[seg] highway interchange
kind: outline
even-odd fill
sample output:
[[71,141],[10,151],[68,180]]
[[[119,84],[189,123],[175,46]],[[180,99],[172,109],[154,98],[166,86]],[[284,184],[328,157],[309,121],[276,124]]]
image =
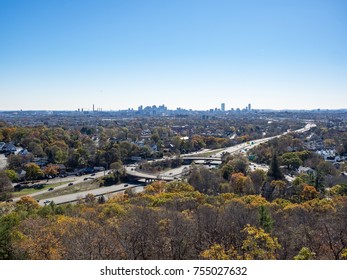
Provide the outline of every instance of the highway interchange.
[[[96,189],[58,196],[54,196],[54,192],[52,192],[52,197],[47,199],[43,199],[39,201],[39,205],[44,205],[52,201],[56,204],[73,203],[83,198],[88,194],[92,194],[96,196],[101,196],[102,194],[106,200],[111,196],[116,193],[124,192],[125,190],[130,188],[137,192],[142,191],[146,183],[144,178],[146,178],[154,180],[163,178],[180,179],[184,171],[190,167],[182,166],[178,168],[167,170],[159,174],[153,175],[146,174],[136,171],[136,165],[129,165],[124,167],[129,175],[135,175],[143,178],[135,183],[125,183],[104,187],[96,188]],[[72,181],[74,186],[87,180],[91,180],[105,176],[109,171],[96,172],[94,176],[88,175],[51,179],[49,183],[51,184],[56,183],[63,183],[53,189],[56,190],[68,188]],[[256,140],[255,140],[229,147],[221,151],[219,150],[216,154],[212,154],[211,157],[222,157],[222,154],[226,152],[231,154],[240,153],[244,153],[249,149],[275,138],[288,133],[288,131],[280,135]],[[250,163],[250,167],[252,170],[259,169],[268,170],[268,166]],[[304,128],[294,131],[299,133],[306,132],[316,125],[312,123],[308,123]],[[34,198],[42,194],[48,194],[48,190],[43,191],[39,191],[29,196],[35,197]],[[206,153],[206,150],[184,156],[198,156],[201,154]],[[286,180],[293,180],[293,177],[286,176]],[[18,201],[21,197],[14,199],[14,201]]]

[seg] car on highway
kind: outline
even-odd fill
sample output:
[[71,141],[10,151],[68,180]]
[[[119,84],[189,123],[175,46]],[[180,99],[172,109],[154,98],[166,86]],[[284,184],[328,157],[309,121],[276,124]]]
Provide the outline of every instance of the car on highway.
[[45,199],[44,204],[48,204],[52,201],[49,200],[46,200]]
[[53,191],[55,189],[51,187],[51,188],[48,189],[48,191]]
[[68,186],[72,186],[73,184],[74,183],[69,183]]
[[124,187],[127,187],[128,185],[129,184],[125,184]]

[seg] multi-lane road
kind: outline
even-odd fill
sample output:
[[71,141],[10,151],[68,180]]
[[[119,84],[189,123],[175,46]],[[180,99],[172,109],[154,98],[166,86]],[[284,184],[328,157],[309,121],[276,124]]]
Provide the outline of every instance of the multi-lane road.
[[222,157],[222,154],[226,152],[232,154],[248,150],[256,146],[278,137],[288,134],[290,132],[303,133],[310,130],[312,128],[316,126],[314,123],[308,122],[305,127],[294,131],[288,131],[276,136],[269,137],[255,140],[250,140],[249,142],[240,144],[230,147],[227,148],[213,155],[213,157]]
[[[74,185],[82,182],[86,180],[89,180],[97,178],[104,176],[104,171],[96,173],[94,174],[96,175],[92,176],[90,174],[81,176],[72,176],[61,178],[62,177],[57,177],[48,181],[44,180],[39,183],[47,184],[51,184],[53,185],[59,183],[61,183],[62,184],[54,188],[54,190],[56,190],[68,188],[70,183],[74,184]],[[49,193],[51,191],[45,190],[41,190],[43,191],[39,191],[32,194],[29,196],[36,197],[40,195]],[[18,201],[21,197],[13,199],[14,201]]]
[[144,185],[140,183],[136,184],[127,184],[121,183],[123,184],[114,185],[106,187],[101,187],[96,189],[70,194],[58,196],[42,200],[39,201],[39,204],[44,205],[51,202],[52,201],[56,204],[61,204],[75,202],[86,197],[87,194],[92,194],[95,196],[99,196],[103,195],[106,200],[111,196],[117,193],[123,192],[127,189],[132,188],[136,188],[142,190],[144,186]]
[[[88,194],[92,194],[96,196],[104,195],[106,199],[110,195],[118,192],[122,192],[127,189],[130,188],[137,192],[143,190],[145,183],[140,181],[138,184],[120,184],[107,187],[103,187],[81,192],[59,196],[55,196],[52,192],[52,197],[47,199],[41,200],[39,203],[43,205],[49,201],[53,201],[57,204],[61,204],[76,201],[84,197]],[[169,178],[173,179],[178,178],[187,170],[187,166],[184,166],[166,171],[156,175],[152,175],[141,173],[135,170],[135,166],[126,166],[127,173],[131,175],[137,175],[144,178],[148,177],[148,179]],[[219,151],[211,157],[221,157],[223,153],[227,152],[233,154],[241,152],[280,136],[288,133],[289,131],[280,135],[256,140],[252,140],[247,143],[244,143],[229,147],[221,151]],[[77,177],[58,178],[50,180],[51,183],[66,182],[54,189],[56,190],[68,188],[71,181],[74,185],[84,181],[104,176],[107,171],[97,172],[94,176],[89,175],[85,175]],[[307,123],[306,127],[293,131],[300,133],[306,132],[316,125],[312,123]],[[262,169],[266,172],[269,166],[253,164],[249,167],[252,169]],[[42,194],[47,194],[48,190],[43,190],[30,195],[36,197]],[[15,201],[19,200],[21,198],[17,198],[13,200]],[[192,155],[198,156],[199,152]],[[206,150],[201,152],[206,154]],[[292,178],[286,178],[289,180]]]

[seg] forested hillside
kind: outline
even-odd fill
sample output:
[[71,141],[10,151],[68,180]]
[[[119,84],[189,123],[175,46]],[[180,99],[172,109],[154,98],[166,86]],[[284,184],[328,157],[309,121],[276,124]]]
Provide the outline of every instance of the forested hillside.
[[136,194],[129,191],[125,194],[115,196],[107,201],[97,200],[92,196],[74,205],[56,205],[52,204],[42,207],[32,198],[24,197],[17,203],[3,203],[0,207],[0,259],[193,259],[347,259],[347,197],[337,196],[330,199],[321,199],[317,198],[299,203],[295,203],[282,199],[276,199],[270,202],[257,195],[238,196],[232,193],[209,195],[196,191],[191,185],[181,182],[166,183],[162,182],[155,182],[142,193]]

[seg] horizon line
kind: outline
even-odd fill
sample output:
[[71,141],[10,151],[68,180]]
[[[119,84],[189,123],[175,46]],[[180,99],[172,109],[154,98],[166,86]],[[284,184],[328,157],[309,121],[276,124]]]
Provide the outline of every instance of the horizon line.
[[[120,109],[96,110],[84,108],[72,109],[0,109],[0,112],[37,112],[41,111],[46,112],[92,112],[96,113],[105,112],[109,112],[132,111],[146,111],[145,108],[148,107],[153,107],[151,106],[145,106],[142,110],[134,109],[135,108]],[[347,110],[347,108],[325,108],[303,109],[288,109],[290,108],[284,109],[262,108],[252,108],[251,111],[340,111]],[[203,109],[197,109],[187,108],[189,109],[179,107],[175,109],[165,109],[168,111],[175,111],[180,110],[200,112],[210,112],[211,110],[220,112],[246,111],[250,112],[245,108],[233,108],[228,110],[224,110],[224,111],[219,108]],[[160,107],[156,107],[157,109]]]

